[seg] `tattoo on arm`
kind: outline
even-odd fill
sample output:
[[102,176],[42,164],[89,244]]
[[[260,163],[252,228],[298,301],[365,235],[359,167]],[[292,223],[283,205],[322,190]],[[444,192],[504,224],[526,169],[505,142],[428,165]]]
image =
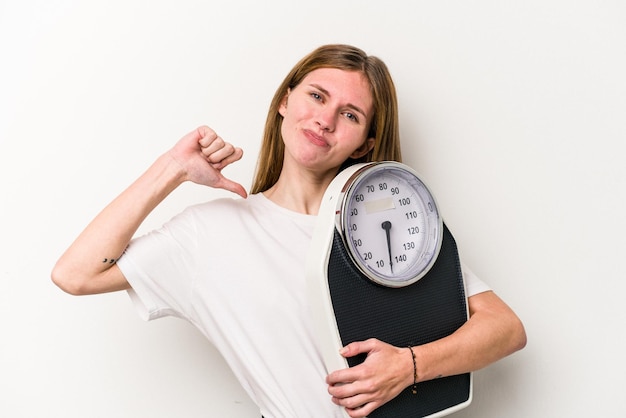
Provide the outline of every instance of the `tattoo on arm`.
[[[102,262],[104,264],[114,264],[118,261],[121,256],[117,258],[104,258]],[[127,245],[122,253],[123,255],[128,247]]]

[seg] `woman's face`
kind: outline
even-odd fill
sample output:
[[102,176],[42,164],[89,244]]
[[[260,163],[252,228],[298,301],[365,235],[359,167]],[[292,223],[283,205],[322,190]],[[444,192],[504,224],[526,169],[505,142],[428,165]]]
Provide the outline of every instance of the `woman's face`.
[[279,109],[279,113],[283,116],[281,131],[285,145],[285,166],[291,163],[317,171],[326,171],[338,168],[349,157],[358,158],[366,154],[374,146],[374,138],[367,138],[373,112],[373,100],[368,81],[362,73],[331,68],[322,68],[313,71],[306,76],[299,85],[289,91]]

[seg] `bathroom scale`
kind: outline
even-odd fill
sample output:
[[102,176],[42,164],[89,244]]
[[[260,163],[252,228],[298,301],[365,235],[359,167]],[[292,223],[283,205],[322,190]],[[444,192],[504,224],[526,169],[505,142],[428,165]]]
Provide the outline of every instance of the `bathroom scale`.
[[[360,364],[366,357],[360,356],[346,359],[339,354],[339,349],[351,342],[375,338],[398,347],[418,346],[450,335],[468,320],[468,311],[465,287],[455,240],[443,221],[433,194],[412,168],[399,162],[385,161],[356,164],[341,171],[329,185],[322,201],[307,260],[307,282],[310,303],[315,320],[316,334],[328,372]],[[472,398],[472,373],[467,373],[418,383],[415,394],[410,385],[395,398],[373,411],[369,418],[439,417],[450,414],[469,405]]]

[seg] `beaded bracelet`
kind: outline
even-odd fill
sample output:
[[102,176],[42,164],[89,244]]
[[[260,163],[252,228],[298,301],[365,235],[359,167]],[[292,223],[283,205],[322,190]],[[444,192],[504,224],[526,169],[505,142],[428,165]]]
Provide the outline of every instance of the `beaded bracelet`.
[[417,373],[416,360],[414,352],[412,347],[410,346],[408,347],[411,353],[412,357],[414,376],[413,374],[414,380],[412,388],[412,392],[413,394],[417,394]]

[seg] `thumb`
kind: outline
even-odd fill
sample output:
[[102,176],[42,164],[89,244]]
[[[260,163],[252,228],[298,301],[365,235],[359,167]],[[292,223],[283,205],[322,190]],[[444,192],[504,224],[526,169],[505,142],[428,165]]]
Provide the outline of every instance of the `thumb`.
[[368,353],[374,349],[374,340],[369,339],[365,341],[361,341],[353,342],[345,346],[339,351],[341,355],[345,358],[353,357],[360,354],[364,353]]
[[247,198],[247,193],[244,187],[240,184],[236,182],[230,180],[222,176],[222,178],[217,187],[221,188],[225,190],[230,191],[244,198]]

